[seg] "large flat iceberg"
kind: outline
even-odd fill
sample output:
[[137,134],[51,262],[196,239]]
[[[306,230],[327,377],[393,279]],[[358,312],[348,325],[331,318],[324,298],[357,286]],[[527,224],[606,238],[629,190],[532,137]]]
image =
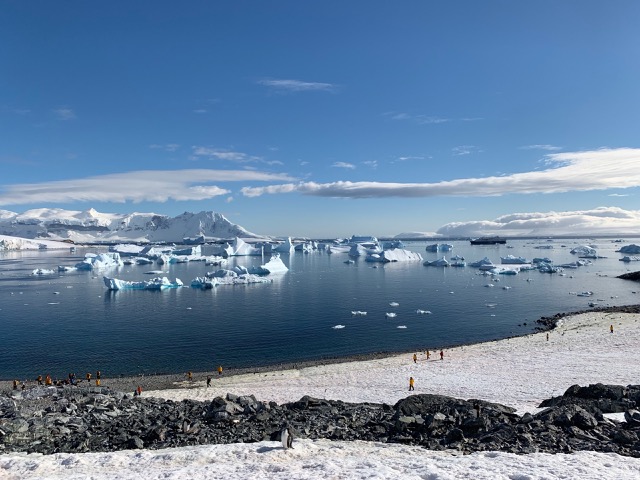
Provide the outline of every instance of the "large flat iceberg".
[[183,286],[183,282],[177,278],[173,283],[166,277],[158,277],[145,281],[140,281],[136,282],[117,279],[104,276],[103,280],[107,288],[114,291],[131,289],[136,290],[160,290],[170,288],[177,288]]
[[418,253],[403,249],[391,249],[376,253],[368,253],[365,259],[368,262],[379,262],[384,263],[395,262],[418,261],[422,261],[422,256]]

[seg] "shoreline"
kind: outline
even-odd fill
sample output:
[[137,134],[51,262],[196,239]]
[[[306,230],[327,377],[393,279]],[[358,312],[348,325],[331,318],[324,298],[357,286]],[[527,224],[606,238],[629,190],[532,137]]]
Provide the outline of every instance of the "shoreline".
[[[187,380],[186,372],[176,373],[122,376],[116,377],[103,377],[101,387],[120,392],[131,393],[139,386],[144,391],[168,390],[190,388],[206,382],[207,376],[211,376],[213,382],[220,377],[216,371],[192,372],[192,381]],[[294,362],[288,362],[250,367],[232,368],[225,368],[221,378],[225,378],[249,374],[263,374],[293,370],[300,370],[311,367],[352,363],[384,359],[412,353],[415,351],[399,351],[395,352],[377,352]],[[579,311],[558,313],[549,317],[544,315],[534,322],[539,325],[534,332],[492,339],[481,342],[473,342],[448,345],[445,350],[485,344],[502,340],[524,337],[537,333],[554,330],[561,319],[588,313],[625,313],[640,314],[640,304],[607,307],[598,307]],[[12,380],[0,380],[0,393],[12,393]],[[79,388],[87,387],[86,380],[80,379]],[[35,386],[35,382],[30,380],[28,388]],[[416,351],[424,351],[423,348]],[[95,386],[92,380],[91,386]]]

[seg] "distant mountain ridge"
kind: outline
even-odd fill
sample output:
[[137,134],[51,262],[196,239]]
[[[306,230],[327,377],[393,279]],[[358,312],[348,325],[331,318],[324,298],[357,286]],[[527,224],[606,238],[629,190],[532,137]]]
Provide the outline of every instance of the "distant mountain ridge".
[[70,240],[81,243],[104,242],[181,242],[184,238],[227,239],[235,237],[248,238],[263,238],[228,220],[224,215],[211,211],[202,211],[198,213],[186,212],[174,217],[152,213],[132,213],[126,214],[100,213],[93,209],[77,211],[58,209],[32,209],[20,214],[0,209],[0,235],[7,235],[33,239]]

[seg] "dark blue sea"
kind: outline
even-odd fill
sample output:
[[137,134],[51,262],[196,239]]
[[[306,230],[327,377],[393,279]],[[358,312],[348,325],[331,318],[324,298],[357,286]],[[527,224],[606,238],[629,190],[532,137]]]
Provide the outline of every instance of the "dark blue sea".
[[[455,246],[446,256],[458,254],[471,263],[486,256],[499,265],[501,256],[548,257],[558,265],[579,259],[568,251],[581,244],[596,245],[598,254],[609,258],[594,259],[592,265],[564,271],[564,275],[528,271],[514,276],[500,275],[497,283],[470,267],[458,268],[425,267],[421,262],[370,264],[361,259],[346,265],[347,254],[297,253],[281,257],[290,270],[267,284],[221,285],[209,291],[186,287],[161,291],[107,291],[101,276],[106,275],[126,280],[149,280],[148,270],[164,269],[169,279],[179,278],[187,285],[196,277],[217,268],[198,262],[167,265],[127,266],[105,271],[57,273],[58,265],[74,266],[88,252],[107,251],[94,248],[79,249],[73,254],[66,251],[0,252],[0,379],[29,378],[48,373],[57,378],[71,371],[82,372],[100,369],[104,376],[210,371],[223,364],[226,368],[252,367],[361,354],[446,348],[457,344],[484,341],[533,332],[538,318],[562,312],[590,309],[589,304],[620,305],[640,303],[639,284],[614,278],[619,274],[640,269],[640,264],[620,262],[622,254],[614,252],[623,245],[640,242],[634,239],[615,244],[612,239],[571,239],[550,241],[518,240],[495,246],[471,246],[468,241],[447,242]],[[236,256],[225,268],[264,264],[269,258]],[[435,260],[444,254],[425,252],[426,242],[407,242],[406,248],[420,253],[427,260]],[[55,269],[54,275],[36,276],[31,273],[36,268]],[[582,291],[594,291],[593,297],[577,296]],[[352,315],[352,311],[366,311],[368,315]],[[416,310],[430,310],[431,314],[417,314]],[[395,318],[385,316],[393,311]]]

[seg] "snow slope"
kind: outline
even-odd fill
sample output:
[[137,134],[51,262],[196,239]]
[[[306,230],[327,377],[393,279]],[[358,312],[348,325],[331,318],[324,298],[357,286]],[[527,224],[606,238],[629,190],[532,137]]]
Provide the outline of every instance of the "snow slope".
[[235,237],[250,238],[262,238],[238,225],[232,223],[222,214],[210,211],[195,213],[186,212],[175,217],[150,213],[139,213],[123,214],[101,213],[93,209],[82,211],[75,211],[59,209],[33,209],[20,214],[3,210],[0,216],[0,234],[28,238],[69,239],[80,243],[125,241],[130,242],[180,242],[185,238],[194,238],[198,237],[227,239]]

